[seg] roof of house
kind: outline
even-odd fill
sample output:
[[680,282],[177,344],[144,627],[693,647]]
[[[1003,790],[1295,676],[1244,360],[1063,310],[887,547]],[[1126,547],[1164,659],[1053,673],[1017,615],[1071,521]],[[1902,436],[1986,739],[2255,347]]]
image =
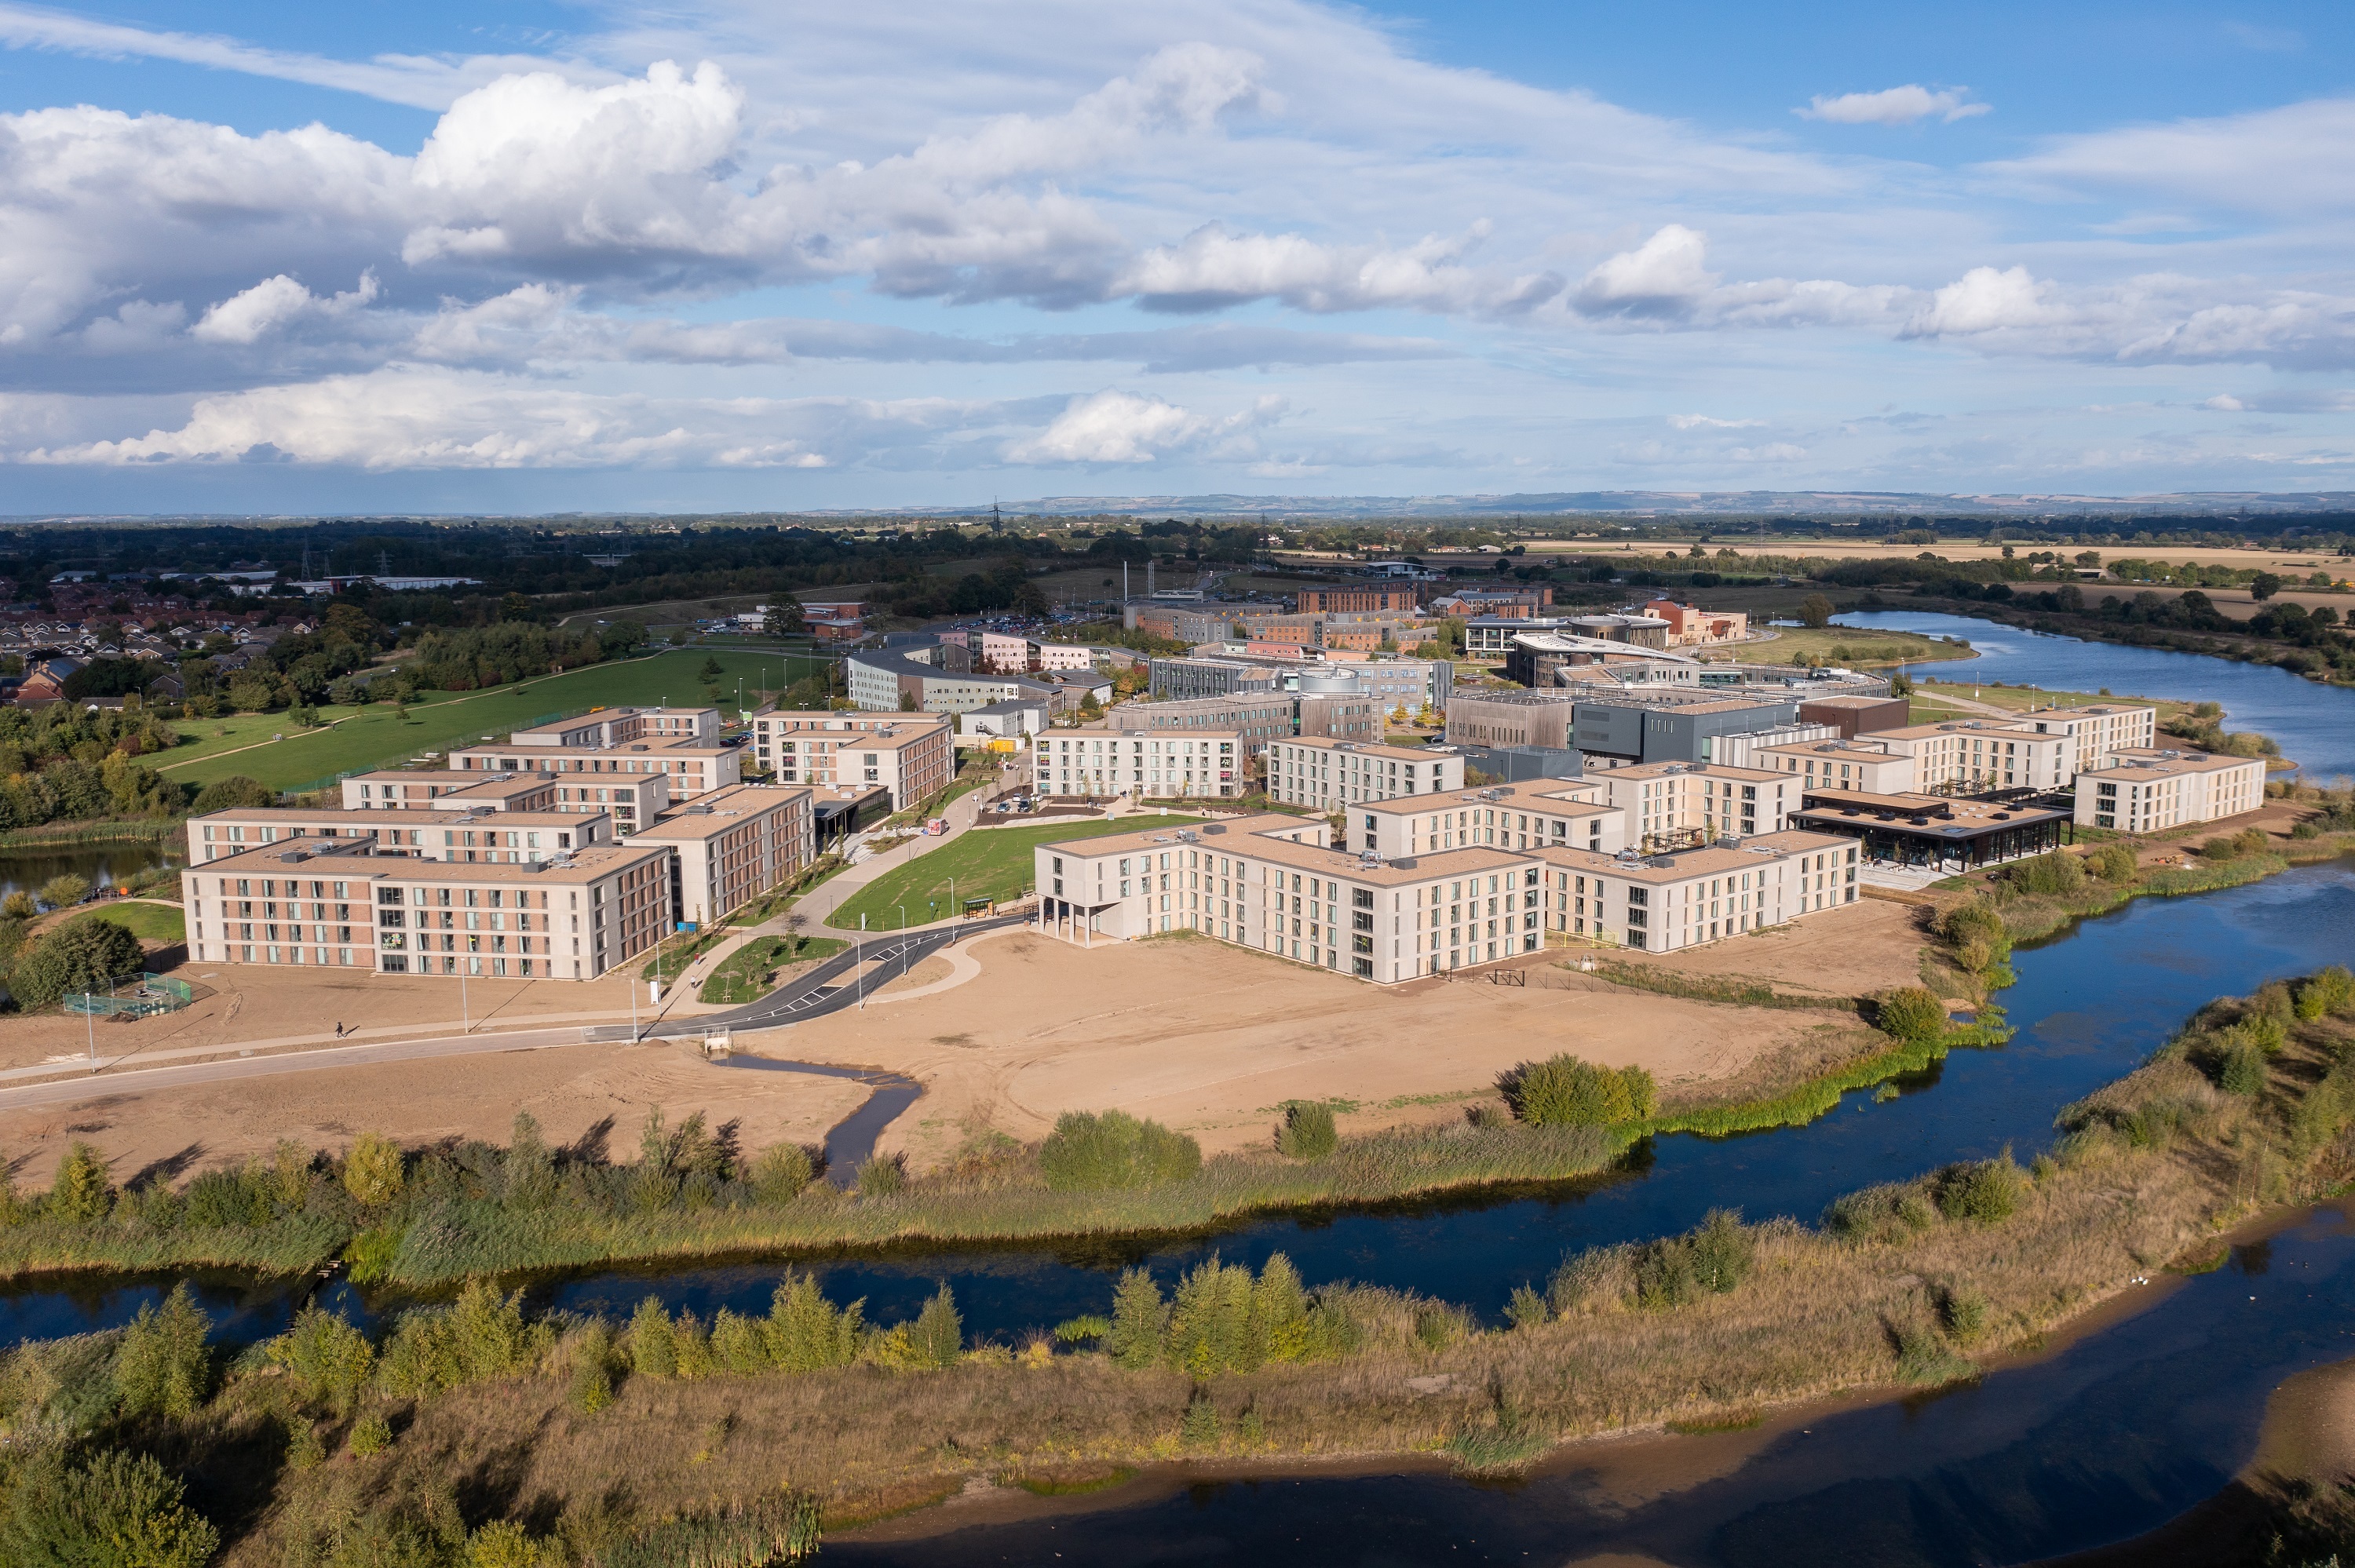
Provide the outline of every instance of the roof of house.
[[537,863],[448,861],[369,853],[373,840],[349,840],[350,848],[332,848],[322,839],[306,837],[298,841],[258,847],[187,868],[184,874],[213,874],[329,876],[439,883],[586,884],[667,856],[670,851],[661,846],[600,845]]
[[655,822],[632,830],[623,835],[626,842],[674,842],[709,838],[731,830],[771,812],[791,810],[795,803],[810,800],[812,790],[803,787],[741,784],[719,789],[675,809]]
[[2137,747],[2117,749],[2101,766],[2082,770],[2080,776],[2174,776],[2222,771],[2230,768],[2265,766],[2265,759],[2215,755],[2197,751]]

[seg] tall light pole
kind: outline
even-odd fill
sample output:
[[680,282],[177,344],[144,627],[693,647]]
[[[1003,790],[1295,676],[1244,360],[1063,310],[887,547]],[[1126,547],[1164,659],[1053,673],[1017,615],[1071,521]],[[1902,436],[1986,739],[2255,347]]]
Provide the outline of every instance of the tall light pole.
[[471,1034],[471,1016],[467,992],[467,976],[463,968],[460,974],[462,991],[462,1033]]
[[865,1005],[863,985],[863,973],[858,972],[863,950],[863,936],[867,928],[867,916],[862,913],[860,927],[861,937],[854,947],[854,965],[856,994],[859,1009],[863,1012]]

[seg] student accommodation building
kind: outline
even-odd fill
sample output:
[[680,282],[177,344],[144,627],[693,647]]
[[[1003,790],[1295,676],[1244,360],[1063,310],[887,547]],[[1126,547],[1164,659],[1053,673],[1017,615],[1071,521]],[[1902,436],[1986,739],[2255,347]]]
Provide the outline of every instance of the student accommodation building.
[[755,763],[783,785],[872,786],[887,790],[895,810],[910,809],[946,789],[954,775],[954,719],[922,714],[769,709],[757,710],[751,722]]
[[2073,821],[2079,825],[2137,833],[2210,822],[2258,809],[2264,803],[2264,759],[2230,758],[2184,750],[2131,747],[2115,750],[2101,765],[2078,776]]
[[376,853],[365,841],[321,853],[307,845],[276,845],[190,867],[182,876],[191,957],[197,961],[373,970],[377,973],[501,979],[591,980],[603,975],[653,947],[669,922],[668,849],[605,845],[539,863],[466,863]]
[[669,902],[674,920],[701,926],[722,918],[762,893],[799,874],[814,859],[815,824],[811,789],[740,784],[687,803],[659,822],[627,836],[629,845],[666,845],[671,853]]
[[1463,789],[1465,762],[1460,753],[1306,737],[1270,742],[1266,755],[1266,791],[1270,800],[1327,813],[1360,803]]

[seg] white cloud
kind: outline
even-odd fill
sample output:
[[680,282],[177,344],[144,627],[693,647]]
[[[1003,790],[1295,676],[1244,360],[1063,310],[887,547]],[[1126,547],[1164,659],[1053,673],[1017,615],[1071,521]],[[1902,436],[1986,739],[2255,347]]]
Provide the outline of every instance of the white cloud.
[[1959,280],[1934,291],[1930,304],[1908,321],[1902,334],[1910,338],[1976,334],[2006,329],[2047,326],[2062,322],[2065,315],[2052,302],[2053,285],[2035,280],[2023,266],[2002,270],[1984,266],[1972,269]]
[[1215,310],[1259,299],[1274,298],[1301,310],[1322,313],[1401,306],[1445,312],[1522,311],[1559,293],[1563,281],[1547,271],[1506,277],[1482,275],[1461,264],[1459,258],[1489,231],[1485,224],[1456,238],[1429,237],[1406,249],[1327,246],[1296,235],[1232,234],[1215,222],[1199,228],[1178,246],[1155,248],[1139,258],[1112,286],[1115,294],[1136,296],[1149,309],[1174,311]]
[[1586,314],[1668,317],[1689,313],[1718,281],[1704,265],[1705,236],[1678,223],[1663,226],[1636,249],[1615,254],[1591,270],[1573,295],[1576,308]]
[[1846,124],[1907,125],[1935,114],[1947,122],[1990,112],[1991,105],[1967,101],[1968,88],[1930,90],[1916,83],[1874,91],[1815,97],[1809,105],[1791,111],[1803,118]]
[[1728,420],[1698,414],[1670,415],[1667,420],[1671,427],[1679,430],[1688,430],[1699,429],[1732,429],[1762,427],[1765,421],[1753,418]]
[[1217,420],[1156,397],[1107,390],[1074,398],[1039,434],[1009,444],[1003,454],[1008,462],[1029,465],[1073,463],[1146,463],[1180,450],[1217,445],[1226,447],[1225,457],[1244,457],[1253,452],[1249,432],[1281,415],[1283,400],[1271,397],[1261,398],[1250,408]]
[[280,273],[208,308],[189,334],[199,342],[221,344],[252,345],[266,336],[305,320],[336,320],[362,309],[377,299],[381,291],[374,272],[364,272],[356,290],[322,299],[288,275]]
[[2355,202],[2355,98],[2339,97],[2289,104],[2236,115],[2127,126],[2053,139],[2038,154],[1986,166],[1986,174],[2066,200],[2118,191],[2149,192],[2236,212],[2271,213],[2299,219],[2343,216]]

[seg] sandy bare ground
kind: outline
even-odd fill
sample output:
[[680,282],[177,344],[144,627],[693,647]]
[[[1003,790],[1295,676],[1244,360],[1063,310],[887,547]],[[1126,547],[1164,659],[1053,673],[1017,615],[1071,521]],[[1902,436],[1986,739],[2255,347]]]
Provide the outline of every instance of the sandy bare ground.
[[[151,1048],[212,1045],[266,1048],[271,1043],[331,1039],[338,1022],[368,1037],[458,1032],[468,1018],[474,1026],[627,1017],[634,966],[596,981],[495,980],[467,980],[463,1000],[456,980],[381,975],[360,969],[183,963],[168,972],[199,989],[199,999],[186,1009],[149,1019],[88,1024],[80,1015],[58,1013],[0,1019],[0,1067],[23,1066],[86,1051],[93,1028],[101,1054]],[[638,1001],[652,1014],[641,985]]]
[[1926,938],[1921,924],[1928,910],[1874,899],[1860,902],[1816,914],[1782,927],[1670,954],[1648,954],[1620,949],[1573,949],[1572,958],[1593,956],[1694,975],[1753,981],[1786,993],[1817,992],[1831,997],[1856,997],[1895,985],[1918,984],[1918,956]]
[[0,1154],[20,1182],[44,1187],[71,1140],[87,1140],[104,1152],[119,1182],[153,1169],[182,1177],[270,1150],[279,1138],[340,1151],[362,1130],[382,1131],[410,1144],[473,1137],[505,1143],[517,1111],[530,1111],[552,1145],[603,1141],[614,1157],[633,1159],[646,1110],[659,1105],[671,1126],[699,1110],[714,1130],[730,1127],[747,1152],[781,1139],[815,1144],[868,1093],[856,1082],[717,1065],[677,1043],[651,1042],[638,1045],[584,1045],[431,1061],[387,1063],[0,1113]]
[[[1493,1097],[1496,1075],[1521,1060],[1565,1050],[1610,1065],[1643,1064],[1666,1086],[1726,1079],[1828,1027],[1821,1016],[1692,1002],[1613,988],[1557,969],[1570,952],[1545,955],[1557,987],[1427,981],[1381,990],[1201,939],[1154,940],[1082,950],[1025,930],[984,938],[964,948],[981,972],[963,985],[739,1040],[740,1046],[799,1059],[884,1065],[924,1080],[928,1097],[884,1134],[881,1148],[902,1150],[919,1168],[948,1154],[978,1125],[1028,1139],[1043,1136],[1062,1111],[1120,1108],[1192,1132],[1209,1151],[1257,1145],[1269,1138],[1277,1107],[1291,1098],[1341,1099],[1356,1107],[1340,1118],[1346,1132],[1457,1118],[1468,1102]],[[1874,903],[1814,916],[1793,937],[1730,944],[1698,961],[1785,980],[1798,969],[1834,993],[1913,982],[1919,948],[1909,909]]]

